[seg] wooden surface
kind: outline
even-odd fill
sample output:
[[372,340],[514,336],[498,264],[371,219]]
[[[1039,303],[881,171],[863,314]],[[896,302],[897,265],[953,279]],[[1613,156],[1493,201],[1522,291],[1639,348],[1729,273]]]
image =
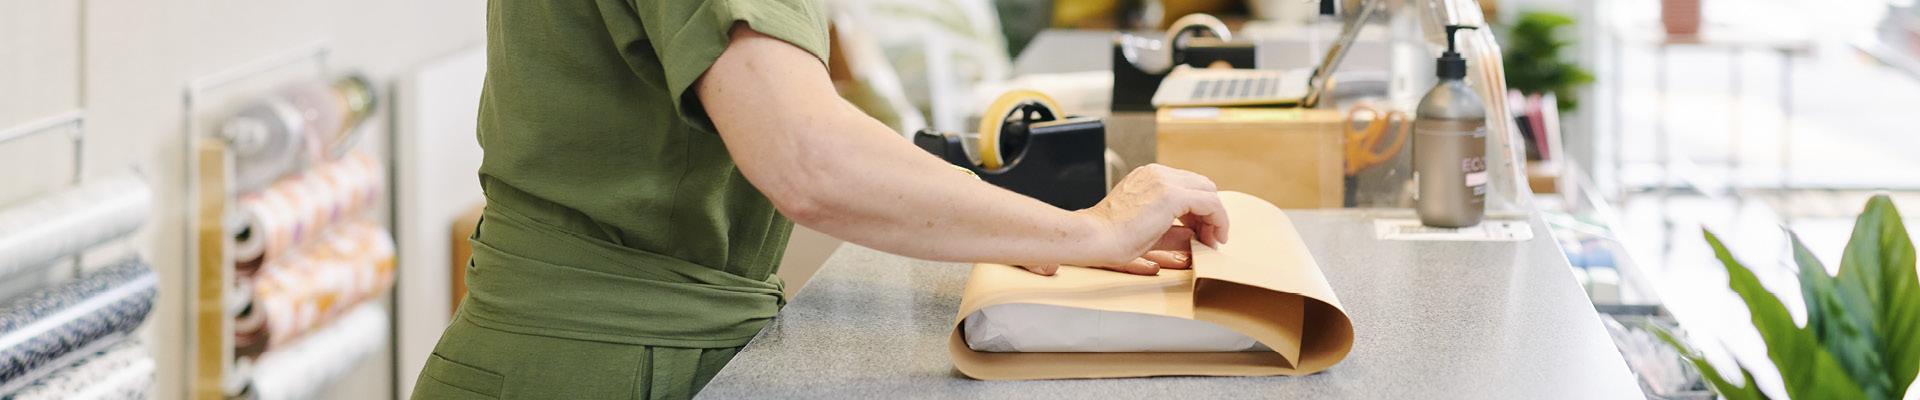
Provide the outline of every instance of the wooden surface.
[[1327,110],[1283,108],[1188,108],[1184,109],[1161,109],[1157,116],[1157,159],[1159,163],[1196,172],[1211,178],[1223,190],[1239,191],[1255,195],[1283,209],[1342,207],[1344,193],[1342,119],[1338,112]]
[[200,140],[197,155],[197,190],[195,244],[197,250],[194,298],[192,346],[193,376],[190,381],[190,398],[212,400],[225,399],[223,384],[232,369],[232,319],[227,312],[225,292],[232,284],[230,261],[226,253],[228,237],[224,223],[225,210],[228,203],[227,186],[230,169],[224,143],[218,140]]
[[474,206],[451,224],[449,232],[450,256],[449,260],[450,298],[449,316],[458,309],[467,289],[464,279],[466,269],[472,254],[472,246],[468,239],[473,235],[477,228],[484,209],[484,203]]

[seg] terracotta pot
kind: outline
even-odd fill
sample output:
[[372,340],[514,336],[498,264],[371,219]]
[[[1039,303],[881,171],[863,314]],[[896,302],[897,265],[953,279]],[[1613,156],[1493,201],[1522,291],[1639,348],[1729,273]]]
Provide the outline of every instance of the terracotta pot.
[[1701,0],[1661,0],[1661,15],[1662,23],[1667,34],[1675,36],[1690,36],[1698,34],[1702,23],[1702,9]]

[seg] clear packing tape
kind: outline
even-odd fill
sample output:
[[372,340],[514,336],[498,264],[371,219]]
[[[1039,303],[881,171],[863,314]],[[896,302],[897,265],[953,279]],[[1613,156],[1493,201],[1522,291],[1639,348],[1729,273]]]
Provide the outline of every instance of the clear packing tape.
[[[1245,193],[1221,192],[1221,199],[1234,219],[1231,242],[1215,249],[1195,244],[1192,270],[1161,270],[1157,276],[1139,276],[1087,268],[1061,268],[1054,277],[1039,276],[1010,265],[976,264],[969,278],[949,342],[950,357],[960,372],[978,380],[1003,380],[1132,377],[1185,375],[1218,376],[1306,375],[1325,370],[1345,358],[1353,344],[1353,324],[1286,215],[1272,205]],[[1191,349],[1229,349],[1225,351],[1159,351],[1103,352],[1081,349],[1071,352],[981,352],[969,346],[967,317],[993,306],[1020,304],[1040,305],[1110,313],[1127,313],[1210,323],[1258,342],[1266,351],[1237,351],[1237,344],[1220,342],[1191,344]],[[1239,340],[1231,336],[1215,335],[1194,340]],[[1059,328],[1085,331],[1089,326]],[[1106,327],[1124,332],[1132,327]]]

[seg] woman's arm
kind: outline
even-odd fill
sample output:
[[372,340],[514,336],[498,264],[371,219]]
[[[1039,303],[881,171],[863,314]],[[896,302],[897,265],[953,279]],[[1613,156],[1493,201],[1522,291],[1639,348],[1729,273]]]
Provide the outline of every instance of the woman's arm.
[[[1143,167],[1128,176],[1100,205],[1073,213],[991,185],[964,174],[922,150],[840,98],[819,60],[801,49],[738,24],[733,30],[731,44],[696,84],[697,95],[743,175],[784,214],[800,224],[851,242],[900,255],[933,260],[1027,265],[1045,275],[1056,264],[1107,266],[1135,273],[1153,273],[1135,258],[1153,248],[1183,247],[1196,231],[1204,244],[1223,242],[1227,218],[1211,181],[1194,173],[1158,166]],[[1192,230],[1171,228],[1177,218]]]

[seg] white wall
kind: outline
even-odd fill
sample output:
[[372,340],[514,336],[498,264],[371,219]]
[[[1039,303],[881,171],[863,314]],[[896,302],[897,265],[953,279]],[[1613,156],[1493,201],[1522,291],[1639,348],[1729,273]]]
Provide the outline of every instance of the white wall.
[[[332,50],[329,63],[336,71],[350,68],[364,71],[384,90],[395,74],[445,54],[484,42],[484,2],[441,0],[376,1],[372,0],[293,1],[279,0],[11,0],[0,3],[0,129],[73,109],[86,110],[84,175],[96,177],[122,173],[130,167],[142,170],[156,190],[156,216],[132,241],[154,264],[161,277],[161,298],[143,332],[159,361],[158,399],[182,398],[186,391],[186,313],[184,249],[185,152],[190,140],[183,130],[182,92],[189,80],[275,53],[284,48],[324,40]],[[13,202],[63,186],[70,170],[72,147],[59,138],[34,138],[0,145],[0,179],[0,204]],[[371,361],[329,398],[386,398],[391,390],[391,360]],[[374,137],[386,137],[383,114],[370,123]]]

